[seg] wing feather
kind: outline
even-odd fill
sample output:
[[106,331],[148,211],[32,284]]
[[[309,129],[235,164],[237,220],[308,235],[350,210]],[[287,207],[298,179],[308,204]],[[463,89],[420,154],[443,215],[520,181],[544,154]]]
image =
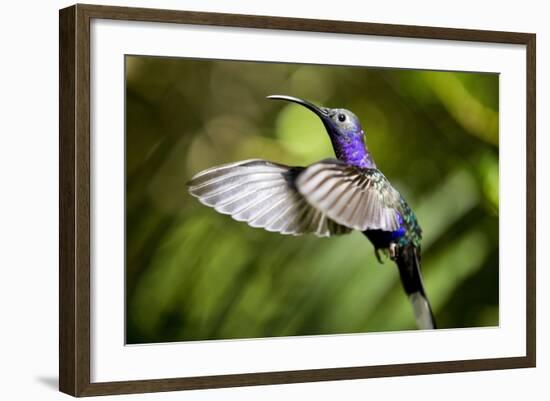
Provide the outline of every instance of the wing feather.
[[362,168],[348,165],[336,160],[326,160],[307,167],[297,178],[296,185],[299,193],[305,198],[307,202],[320,211],[337,224],[362,231],[369,229],[378,229],[386,231],[394,231],[399,228],[400,194],[394,189],[386,178],[379,170]]
[[[351,228],[343,226],[328,218],[325,212],[314,207],[299,193],[295,184],[296,177],[302,172],[304,168],[290,167],[262,160],[254,159],[213,167],[196,174],[188,184],[190,194],[196,197],[203,204],[213,208],[220,213],[229,215],[236,220],[247,222],[250,226],[263,228],[269,231],[285,234],[298,235],[308,233],[312,233],[320,237],[344,234],[350,232]],[[327,178],[333,186],[338,184],[337,180],[330,181],[330,177],[320,177]],[[330,195],[330,187],[326,187],[326,196]]]

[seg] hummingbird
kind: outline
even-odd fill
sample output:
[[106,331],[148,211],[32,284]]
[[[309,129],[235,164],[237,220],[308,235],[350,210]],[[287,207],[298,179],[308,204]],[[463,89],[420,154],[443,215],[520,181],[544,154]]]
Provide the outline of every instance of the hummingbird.
[[412,306],[414,316],[419,329],[435,329],[436,325],[433,313],[424,288],[421,270],[421,246],[422,230],[412,209],[404,198],[377,167],[366,144],[365,133],[357,116],[348,109],[320,107],[306,100],[286,95],[270,95],[268,99],[292,102],[307,108],[320,118],[329,137],[336,157],[319,161],[306,167],[289,166],[261,159],[251,159],[212,167],[196,174],[188,183],[188,191],[203,204],[250,226],[289,235],[313,234],[319,237],[327,237],[346,234],[354,230],[361,231],[372,244],[378,261],[382,263],[381,252],[387,255],[397,266],[403,288]]

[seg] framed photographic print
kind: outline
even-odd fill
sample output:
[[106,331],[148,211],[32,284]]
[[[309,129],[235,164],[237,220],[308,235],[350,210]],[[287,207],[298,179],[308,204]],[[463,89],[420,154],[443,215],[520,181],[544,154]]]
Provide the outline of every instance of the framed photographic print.
[[76,396],[147,392],[528,367],[535,367],[535,34],[85,5],[76,5],[60,11],[60,391]]

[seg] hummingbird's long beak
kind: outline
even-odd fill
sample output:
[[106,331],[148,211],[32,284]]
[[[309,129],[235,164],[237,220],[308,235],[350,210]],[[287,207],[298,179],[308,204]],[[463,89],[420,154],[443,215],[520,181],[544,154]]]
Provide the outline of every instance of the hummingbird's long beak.
[[271,95],[266,97],[269,99],[282,100],[293,102],[301,105],[305,107],[313,112],[320,117],[323,122],[326,123],[329,121],[328,114],[328,109],[319,107],[308,101],[298,98],[290,96],[282,95]]

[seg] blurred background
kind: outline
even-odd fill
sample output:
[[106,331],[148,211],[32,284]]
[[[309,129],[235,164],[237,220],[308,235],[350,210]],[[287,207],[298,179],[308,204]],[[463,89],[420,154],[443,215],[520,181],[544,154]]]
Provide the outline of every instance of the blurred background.
[[498,326],[498,200],[499,188],[498,149],[498,74],[492,74],[202,60],[133,56],[126,56],[126,312],[127,343],[139,343],[406,330],[415,328],[411,307],[400,285],[397,269],[391,261],[379,264],[368,241],[360,232],[338,237],[320,239],[313,236],[285,236],[249,227],[200,204],[187,193],[186,182],[198,171],[218,164],[252,158],[261,158],[291,165],[306,165],[334,155],[320,120],[305,108],[289,103],[265,100],[269,94],[285,94],[304,98],[323,106],[348,108],[358,115],[365,131],[367,143],[378,166],[412,206],[423,229],[422,258],[425,285],[440,328]]

